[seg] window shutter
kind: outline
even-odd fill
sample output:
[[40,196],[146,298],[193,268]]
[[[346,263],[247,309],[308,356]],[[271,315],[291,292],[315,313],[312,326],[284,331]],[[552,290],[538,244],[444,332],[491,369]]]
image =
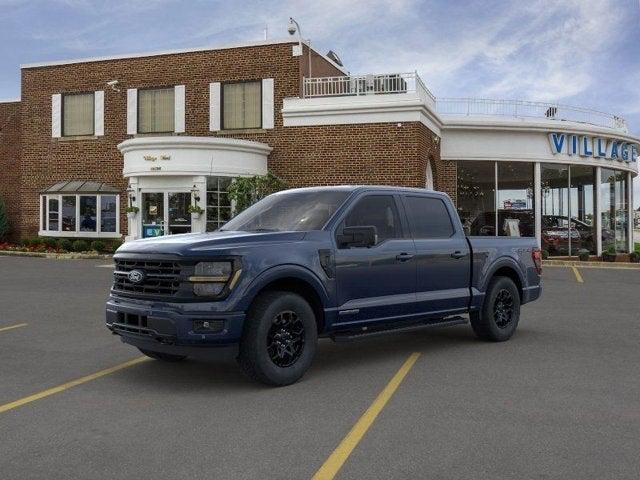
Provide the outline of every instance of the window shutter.
[[104,136],[104,91],[94,91],[94,136]]
[[262,79],[262,128],[267,129],[274,129],[274,79],[272,78]]
[[62,94],[53,94],[52,97],[52,138],[60,138],[62,131],[61,120],[61,116]]
[[209,84],[210,120],[210,131],[217,131],[221,130],[221,95],[221,84],[218,82],[214,82]]
[[175,105],[174,116],[174,131],[177,133],[185,133],[185,85],[178,85],[174,87],[174,99]]
[[127,89],[127,134],[132,135],[137,134],[137,89]]

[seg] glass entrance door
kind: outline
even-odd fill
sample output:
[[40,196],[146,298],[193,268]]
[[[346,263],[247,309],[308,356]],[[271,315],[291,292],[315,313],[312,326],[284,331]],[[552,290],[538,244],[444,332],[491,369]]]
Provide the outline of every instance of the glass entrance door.
[[178,234],[191,232],[191,216],[188,210],[191,200],[191,194],[187,192],[144,192],[142,195],[142,238],[148,238],[166,235]]
[[179,192],[175,193],[168,193],[168,234],[174,234],[191,233],[191,215],[188,211],[188,208],[191,202],[191,194],[184,192]]

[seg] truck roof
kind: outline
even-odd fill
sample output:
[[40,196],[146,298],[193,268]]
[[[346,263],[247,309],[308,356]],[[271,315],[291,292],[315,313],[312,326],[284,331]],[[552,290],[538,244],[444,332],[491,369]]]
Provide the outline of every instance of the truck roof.
[[337,185],[335,186],[321,186],[298,188],[285,190],[282,192],[298,191],[302,192],[325,191],[347,191],[351,192],[372,191],[378,191],[382,190],[399,193],[424,193],[428,192],[444,196],[447,196],[444,193],[424,188],[404,187],[399,186],[377,185]]

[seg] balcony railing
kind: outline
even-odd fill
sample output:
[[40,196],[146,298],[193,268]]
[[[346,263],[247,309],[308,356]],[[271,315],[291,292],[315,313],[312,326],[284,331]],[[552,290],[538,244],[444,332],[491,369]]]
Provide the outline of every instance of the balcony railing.
[[304,78],[303,85],[303,94],[304,98],[319,97],[350,96],[416,93],[424,101],[435,106],[435,98],[416,73],[375,74],[352,76],[320,77]]
[[377,74],[346,76],[303,78],[303,98],[379,95],[392,94],[415,94],[427,105],[436,110],[439,115],[498,116],[520,118],[535,118],[583,123],[628,132],[626,121],[621,117],[591,109],[554,103],[537,102],[518,100],[503,100],[468,98],[436,98],[424,84],[416,72],[406,73]]
[[436,102],[436,111],[442,115],[489,116],[499,116],[521,118],[536,118],[583,123],[610,128],[622,131],[628,132],[626,121],[621,117],[591,109],[565,105],[556,103],[535,102],[518,100],[501,100],[466,98],[438,98]]

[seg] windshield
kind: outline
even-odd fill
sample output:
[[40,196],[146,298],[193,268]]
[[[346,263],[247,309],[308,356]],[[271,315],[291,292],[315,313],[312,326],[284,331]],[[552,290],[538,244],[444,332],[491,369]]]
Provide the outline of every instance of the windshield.
[[252,206],[225,224],[220,231],[308,231],[321,229],[351,192],[338,190],[328,191],[295,191],[270,195]]

